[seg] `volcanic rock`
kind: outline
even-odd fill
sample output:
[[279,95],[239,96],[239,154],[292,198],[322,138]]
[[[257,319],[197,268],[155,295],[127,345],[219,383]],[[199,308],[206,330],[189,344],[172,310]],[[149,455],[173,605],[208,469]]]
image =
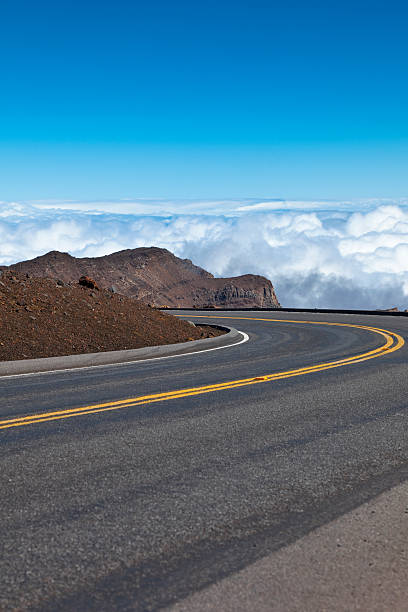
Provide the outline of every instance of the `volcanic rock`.
[[[79,284],[88,288],[98,290],[99,292],[99,288],[97,284],[93,279],[88,276],[84,275],[85,276],[81,276],[78,282]],[[61,281],[57,281],[57,284],[61,283]]]
[[242,276],[227,278],[216,278],[210,273],[194,264],[188,259],[180,259],[167,250],[155,247],[123,250],[106,256],[91,258],[76,258],[66,253],[52,251],[37,258],[8,266],[13,270],[36,277],[58,278],[66,283],[75,282],[80,276],[94,277],[101,288],[112,288],[119,293],[161,307],[231,307],[235,308],[246,307],[280,307],[271,282],[263,276],[248,274]]

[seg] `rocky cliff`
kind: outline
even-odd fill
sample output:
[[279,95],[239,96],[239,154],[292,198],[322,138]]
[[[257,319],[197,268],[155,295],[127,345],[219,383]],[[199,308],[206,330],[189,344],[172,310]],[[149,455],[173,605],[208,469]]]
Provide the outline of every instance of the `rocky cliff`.
[[229,278],[215,278],[212,274],[197,266],[187,259],[180,259],[165,249],[153,247],[125,250],[101,257],[91,258],[76,258],[66,253],[53,251],[31,260],[21,262],[8,267],[34,277],[47,277],[61,280],[65,282],[76,281],[84,274],[96,279],[101,288],[111,288],[117,292],[157,306],[182,307],[280,307],[272,283],[264,277],[250,274]]

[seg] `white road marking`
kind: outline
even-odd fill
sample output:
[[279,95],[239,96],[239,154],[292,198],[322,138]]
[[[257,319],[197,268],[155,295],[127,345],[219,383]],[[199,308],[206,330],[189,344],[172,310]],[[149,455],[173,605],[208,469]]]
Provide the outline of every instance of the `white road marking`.
[[237,346],[248,341],[249,337],[247,333],[237,330],[244,338],[238,342],[228,345],[184,353],[173,355],[136,360],[129,361],[109,364],[104,364],[66,368],[36,372],[8,375],[0,375],[0,382],[4,379],[25,377],[73,371],[99,368],[114,367],[118,366],[131,365],[153,361],[193,355],[229,348]]

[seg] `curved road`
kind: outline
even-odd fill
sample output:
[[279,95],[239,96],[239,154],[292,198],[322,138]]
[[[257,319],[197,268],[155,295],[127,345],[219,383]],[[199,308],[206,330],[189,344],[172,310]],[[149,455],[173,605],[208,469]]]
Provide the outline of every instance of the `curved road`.
[[[334,557],[329,548],[341,548],[340,533],[354,557],[361,548],[351,550],[366,523],[368,543],[371,531],[380,534],[380,517],[370,526],[360,513],[381,515],[384,524],[398,524],[398,532],[388,533],[386,545],[370,549],[379,572],[368,577],[383,594],[370,609],[403,609],[408,596],[406,551],[399,546],[399,537],[404,544],[408,531],[398,504],[408,473],[407,344],[408,318],[317,314],[225,312],[184,314],[185,318],[229,324],[249,334],[249,342],[223,350],[127,365],[0,379],[1,511],[0,610],[154,610],[168,606],[181,610],[246,609],[284,610],[349,609],[359,609],[357,592],[346,606],[339,577],[350,565],[350,556]],[[314,600],[307,582],[310,563],[324,567],[315,580],[331,586],[325,600]],[[386,576],[385,560],[392,565],[392,581],[379,589],[378,576]],[[355,576],[366,559],[351,572]],[[234,604],[231,593],[240,593]]]

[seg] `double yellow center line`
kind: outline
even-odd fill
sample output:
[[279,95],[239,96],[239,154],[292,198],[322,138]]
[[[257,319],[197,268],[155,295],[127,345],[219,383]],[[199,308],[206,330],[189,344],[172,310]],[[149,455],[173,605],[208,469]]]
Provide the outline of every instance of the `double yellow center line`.
[[194,318],[209,318],[264,321],[270,323],[289,323],[336,326],[340,326],[367,330],[383,337],[385,341],[381,346],[373,350],[346,358],[338,360],[301,368],[220,383],[130,398],[122,400],[91,405],[70,409],[34,414],[26,416],[0,420],[0,429],[18,427],[79,416],[99,413],[133,407],[180,398],[208,393],[279,380],[312,373],[357,363],[391,353],[401,348],[404,344],[404,339],[396,333],[381,329],[372,327],[342,323],[273,319],[246,317],[194,315]]

